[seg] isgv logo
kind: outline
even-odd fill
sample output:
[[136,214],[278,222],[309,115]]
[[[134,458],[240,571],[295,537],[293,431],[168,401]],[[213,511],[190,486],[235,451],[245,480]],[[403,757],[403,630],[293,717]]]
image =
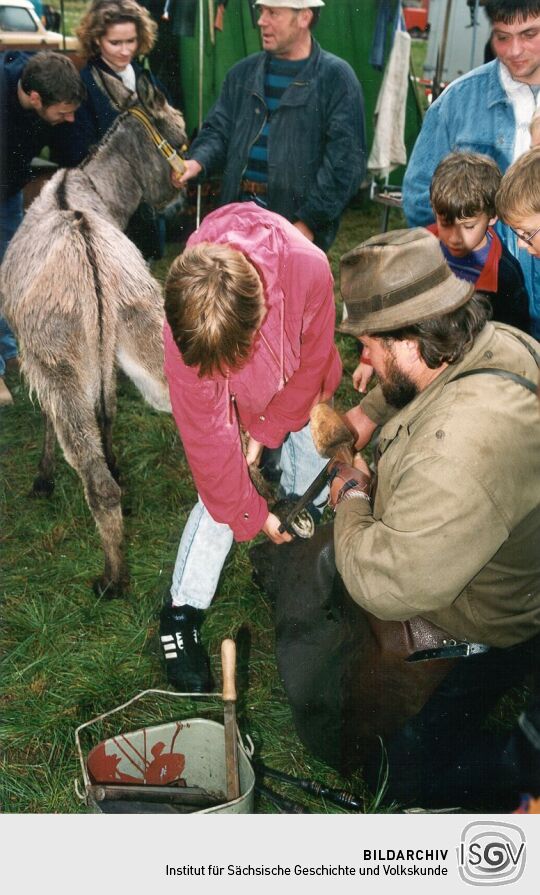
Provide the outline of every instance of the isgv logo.
[[461,879],[469,885],[501,885],[513,883],[519,879],[524,871],[526,859],[526,844],[524,832],[514,824],[484,821],[471,823],[464,828],[458,849],[458,865]]

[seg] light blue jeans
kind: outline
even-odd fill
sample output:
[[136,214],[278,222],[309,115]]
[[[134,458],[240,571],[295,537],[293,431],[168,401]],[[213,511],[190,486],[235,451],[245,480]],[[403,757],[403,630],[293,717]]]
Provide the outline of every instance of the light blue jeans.
[[[175,565],[171,590],[173,606],[186,604],[201,609],[207,609],[214,596],[222,569],[234,541],[232,529],[227,524],[214,521],[200,498],[192,510],[182,534]],[[280,450],[279,465],[281,472],[279,490],[282,495],[302,495],[326,464],[327,460],[319,456],[316,450],[308,423],[301,431],[288,434]],[[316,506],[323,508],[327,500],[328,487],[315,499]]]
[[[0,264],[3,259],[9,243],[21,222],[23,217],[23,198],[22,191],[0,203]],[[4,318],[0,315],[0,377],[4,377],[6,361],[17,356],[18,350],[15,336]]]

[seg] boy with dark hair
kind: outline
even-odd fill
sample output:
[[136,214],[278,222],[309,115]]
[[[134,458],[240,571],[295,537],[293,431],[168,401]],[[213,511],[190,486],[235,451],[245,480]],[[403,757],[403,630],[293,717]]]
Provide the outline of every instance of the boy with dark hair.
[[490,299],[494,319],[530,333],[529,301],[520,264],[508,251],[493,228],[496,221],[495,198],[502,176],[497,164],[487,156],[473,153],[457,152],[449,155],[437,166],[431,183],[430,197],[436,223],[427,228],[438,237],[447,263],[456,276],[475,284],[476,290],[483,293]]

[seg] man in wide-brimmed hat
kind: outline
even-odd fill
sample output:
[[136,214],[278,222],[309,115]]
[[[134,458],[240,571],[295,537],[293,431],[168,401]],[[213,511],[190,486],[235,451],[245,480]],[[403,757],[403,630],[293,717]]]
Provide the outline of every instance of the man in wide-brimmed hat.
[[180,186],[192,178],[222,174],[220,205],[238,201],[250,201],[286,217],[311,241],[326,251],[335,238],[343,211],[360,186],[366,170],[366,147],[362,90],[353,69],[347,62],[321,48],[313,36],[312,30],[325,3],[321,0],[255,0],[263,52],[253,54],[234,65],[226,76],[219,96],[190,148],[185,174],[179,181]]
[[[341,258],[341,288],[348,315],[341,329],[359,338],[369,351],[379,383],[347,417],[357,433],[357,448],[363,447],[379,425],[376,490],[366,463],[343,469],[332,485],[332,500],[336,508],[335,533],[336,565],[353,600],[382,621],[424,620],[430,632],[427,643],[415,642],[417,661],[453,660],[449,673],[421,711],[384,743],[389,769],[388,798],[427,805],[458,804],[515,797],[522,791],[540,795],[540,701],[532,702],[512,731],[490,735],[480,729],[486,716],[508,689],[537,669],[540,624],[540,412],[536,397],[540,344],[517,329],[490,322],[482,299],[474,295],[472,285],[455,277],[445,263],[436,238],[421,228],[391,232],[371,238]],[[364,768],[367,779],[376,786],[381,754],[373,756]]]

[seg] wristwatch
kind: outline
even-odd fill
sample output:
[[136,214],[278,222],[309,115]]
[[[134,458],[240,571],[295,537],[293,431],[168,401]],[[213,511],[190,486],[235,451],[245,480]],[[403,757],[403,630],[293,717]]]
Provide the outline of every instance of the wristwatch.
[[343,493],[338,499],[336,506],[341,502],[352,499],[358,497],[362,498],[366,500],[371,504],[371,500],[370,495],[363,490],[353,487]]

